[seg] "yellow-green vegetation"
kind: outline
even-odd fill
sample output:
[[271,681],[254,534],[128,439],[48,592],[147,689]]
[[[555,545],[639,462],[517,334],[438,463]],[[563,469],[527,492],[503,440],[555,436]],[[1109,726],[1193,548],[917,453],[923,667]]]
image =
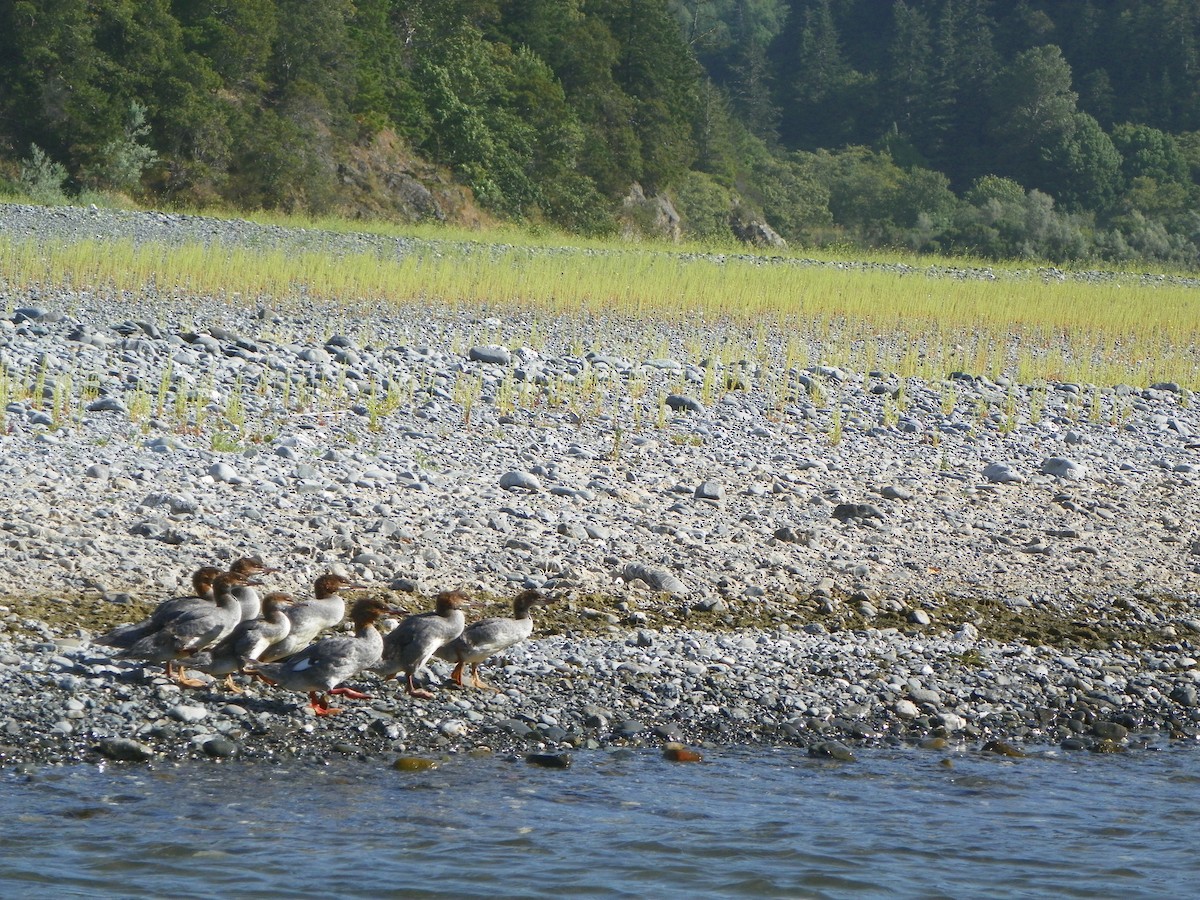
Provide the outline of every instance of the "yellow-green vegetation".
[[668,252],[616,244],[605,250],[419,241],[403,254],[307,252],[228,247],[140,245],[124,242],[37,243],[0,241],[0,277],[11,291],[37,286],[86,286],[93,290],[172,293],[218,297],[233,305],[268,299],[280,309],[303,298],[334,301],[346,307],[427,303],[554,316],[620,316],[656,320],[733,323],[761,336],[747,346],[762,346],[762,328],[777,327],[815,351],[803,354],[812,363],[888,369],[903,376],[940,377],[953,370],[1018,379],[1142,385],[1165,380],[1200,388],[1200,290],[1174,280],[1155,280],[1136,275],[1045,279],[1036,272],[1004,272],[992,279],[947,277],[941,268],[837,267],[775,257]]
[[[893,629],[912,634],[946,634],[964,622],[973,622],[982,637],[1002,642],[1017,642],[1065,648],[1105,648],[1118,641],[1127,646],[1158,646],[1171,640],[1160,633],[1157,625],[1137,620],[1118,605],[1067,610],[1055,605],[1015,611],[999,600],[982,596],[969,597],[931,593],[906,599],[896,611],[882,611],[866,619],[851,597],[836,591],[831,610],[814,596],[792,596],[773,601],[748,602],[730,598],[717,610],[700,612],[687,601],[660,593],[634,598],[594,593],[574,596],[538,612],[536,634],[602,635],[628,628],[635,612],[641,625],[653,629],[681,627],[717,631],[787,627],[797,629],[810,622],[822,623],[831,632],[868,629]],[[156,604],[150,597],[119,606],[93,594],[77,596],[30,596],[7,600],[23,619],[45,623],[58,637],[73,637],[81,628],[98,635],[122,623],[138,621],[150,614]],[[1165,621],[1192,615],[1186,598],[1139,594],[1137,603]],[[480,617],[510,614],[511,598],[483,594],[478,599]],[[415,595],[403,601],[389,594],[389,602],[413,612],[428,608],[428,601]],[[911,625],[906,610],[921,607],[931,617],[929,626]]]

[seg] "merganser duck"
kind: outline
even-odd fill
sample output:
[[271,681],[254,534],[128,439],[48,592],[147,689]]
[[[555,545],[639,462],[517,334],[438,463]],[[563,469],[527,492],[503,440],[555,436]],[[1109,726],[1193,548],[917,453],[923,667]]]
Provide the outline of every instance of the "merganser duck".
[[229,568],[229,572],[242,576],[247,579],[247,583],[241,585],[234,589],[234,593],[238,600],[242,611],[241,620],[245,622],[259,618],[262,610],[262,600],[250,580],[264,574],[276,573],[277,569],[267,566],[259,556],[253,556],[240,559],[233,563]]
[[369,695],[339,686],[346,680],[376,664],[383,649],[383,639],[374,624],[384,615],[395,612],[380,598],[365,598],[356,602],[350,613],[355,627],[354,635],[337,635],[324,638],[284,661],[273,663],[251,663],[247,669],[267,681],[290,690],[308,692],[311,707],[317,716],[338,714],[344,709],[329,707],[328,698],[320,694],[339,694],[357,699],[370,699]]
[[431,698],[433,693],[415,687],[414,676],[436,650],[455,639],[462,633],[465,622],[462,606],[467,605],[468,594],[458,589],[435,594],[436,608],[432,611],[408,616],[395,629],[385,636],[381,661],[374,669],[386,679],[396,676],[401,670],[406,673],[408,694],[415,697]]
[[120,625],[94,640],[96,644],[123,649],[128,649],[141,640],[159,630],[165,622],[186,609],[211,604],[214,600],[213,582],[222,572],[216,567],[202,567],[192,574],[192,585],[194,594],[172,598],[161,602],[147,618],[137,623]]
[[317,578],[314,587],[315,599],[296,603],[286,611],[291,623],[291,630],[285,638],[267,648],[259,659],[264,662],[275,662],[286,658],[305,648],[321,631],[339,624],[345,616],[346,610],[345,602],[339,595],[338,591],[365,587],[338,575],[330,573]]
[[513,601],[514,614],[512,618],[496,617],[482,619],[467,626],[457,638],[437,649],[434,654],[439,658],[456,664],[451,677],[461,688],[464,665],[471,664],[472,683],[479,689],[500,690],[482,681],[478,674],[479,664],[490,657],[529,638],[533,630],[533,622],[530,612],[533,607],[550,604],[553,600],[540,590],[526,590],[517,595]]
[[241,609],[232,589],[245,582],[245,578],[229,573],[223,573],[214,580],[213,587],[216,603],[204,603],[185,608],[166,620],[160,629],[141,639],[119,655],[165,664],[167,676],[186,686],[200,686],[204,683],[187,678],[181,667],[177,674],[172,667],[174,662],[216,643],[229,635],[240,622]]
[[241,621],[228,636],[217,644],[192,656],[188,662],[189,667],[214,676],[224,675],[226,687],[239,694],[242,690],[233,683],[231,675],[242,670],[248,663],[255,662],[268,647],[286,637],[291,629],[291,621],[285,612],[294,602],[290,595],[279,592],[271,592],[262,599],[262,616],[249,621]]

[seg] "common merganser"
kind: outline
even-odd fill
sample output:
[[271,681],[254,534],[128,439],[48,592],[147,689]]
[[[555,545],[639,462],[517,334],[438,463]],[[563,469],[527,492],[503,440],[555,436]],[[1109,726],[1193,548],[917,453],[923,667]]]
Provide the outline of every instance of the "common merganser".
[[482,619],[467,626],[457,638],[437,649],[434,654],[439,658],[456,664],[451,677],[461,688],[464,665],[471,664],[472,683],[479,689],[500,690],[482,681],[478,674],[479,664],[490,657],[529,638],[533,630],[533,622],[530,612],[533,607],[550,604],[553,600],[540,590],[526,590],[517,595],[513,601],[514,614],[512,618],[496,617]]
[[339,591],[364,587],[341,576],[330,573],[317,578],[314,587],[315,599],[296,603],[286,611],[291,623],[290,632],[285,638],[267,648],[260,657],[263,662],[276,662],[302,650],[324,629],[336,626],[345,617],[346,609],[345,601],[339,596]]
[[253,620],[240,622],[228,636],[210,648],[199,652],[188,660],[188,666],[214,676],[225,676],[226,687],[235,692],[242,692],[232,681],[232,674],[241,671],[249,662],[256,662],[268,647],[286,637],[291,629],[291,621],[285,612],[294,602],[290,595],[279,592],[271,592],[262,599],[262,616]]
[[244,622],[256,619],[260,616],[262,609],[262,601],[258,592],[249,580],[264,574],[276,573],[277,569],[267,566],[259,556],[241,558],[230,566],[229,571],[248,579],[247,583],[241,585],[234,589],[234,593],[238,600],[242,611],[240,619]]
[[204,603],[185,608],[166,620],[160,629],[141,639],[119,655],[165,664],[167,676],[187,686],[199,686],[204,683],[187,678],[181,667],[178,675],[173,669],[174,662],[216,643],[231,633],[240,621],[241,609],[232,589],[246,581],[243,577],[229,573],[222,573],[213,581],[215,603]]
[[357,699],[370,699],[369,695],[340,686],[345,680],[377,664],[383,647],[383,639],[374,625],[384,614],[396,613],[380,598],[365,598],[356,602],[350,613],[355,627],[354,635],[337,635],[324,638],[284,661],[273,663],[252,663],[246,668],[265,680],[290,690],[308,692],[311,709],[319,716],[338,714],[344,709],[329,707],[328,698],[320,694],[339,694]]
[[220,569],[206,566],[199,569],[192,576],[193,595],[176,597],[160,602],[148,617],[140,622],[120,625],[94,640],[96,644],[123,649],[128,649],[141,640],[159,630],[164,623],[186,609],[211,604],[214,600],[213,582],[222,574]]
[[431,698],[433,693],[415,687],[414,676],[438,648],[456,639],[463,631],[465,620],[462,607],[467,605],[468,594],[458,589],[435,594],[436,608],[432,611],[408,616],[395,629],[385,636],[381,661],[374,669],[386,679],[394,677],[401,671],[406,673],[408,694],[415,697]]

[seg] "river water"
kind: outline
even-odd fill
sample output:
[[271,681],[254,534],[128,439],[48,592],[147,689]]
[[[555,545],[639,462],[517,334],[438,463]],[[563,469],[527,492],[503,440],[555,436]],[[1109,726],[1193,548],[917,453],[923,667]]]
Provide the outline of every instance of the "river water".
[[432,771],[397,771],[386,760],[264,763],[199,762],[159,768],[117,765],[46,768],[30,776],[7,773],[0,778],[0,897],[245,898],[311,897],[682,898],[711,897],[1087,897],[1194,897],[1200,892],[1200,749],[1188,746],[1112,755],[1055,752],[1018,760],[968,751],[864,750],[850,763],[812,760],[801,750],[711,749],[702,763],[669,763],[652,750],[575,753],[570,769],[542,769],[512,757],[447,757]]

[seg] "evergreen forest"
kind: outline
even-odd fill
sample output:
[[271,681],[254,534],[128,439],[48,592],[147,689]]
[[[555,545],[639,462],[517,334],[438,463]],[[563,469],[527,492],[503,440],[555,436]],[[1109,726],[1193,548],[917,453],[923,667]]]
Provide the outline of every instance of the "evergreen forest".
[[1155,264],[1195,270],[1200,261],[1200,0],[351,0],[0,0],[0,193],[46,202],[97,202],[115,197],[163,207],[285,211],[316,215],[453,218],[469,205],[482,217],[594,235],[657,227],[629,201],[632,192],[670,200],[683,236],[718,243],[747,237],[750,222],[794,245],[897,249],[1072,264]]

